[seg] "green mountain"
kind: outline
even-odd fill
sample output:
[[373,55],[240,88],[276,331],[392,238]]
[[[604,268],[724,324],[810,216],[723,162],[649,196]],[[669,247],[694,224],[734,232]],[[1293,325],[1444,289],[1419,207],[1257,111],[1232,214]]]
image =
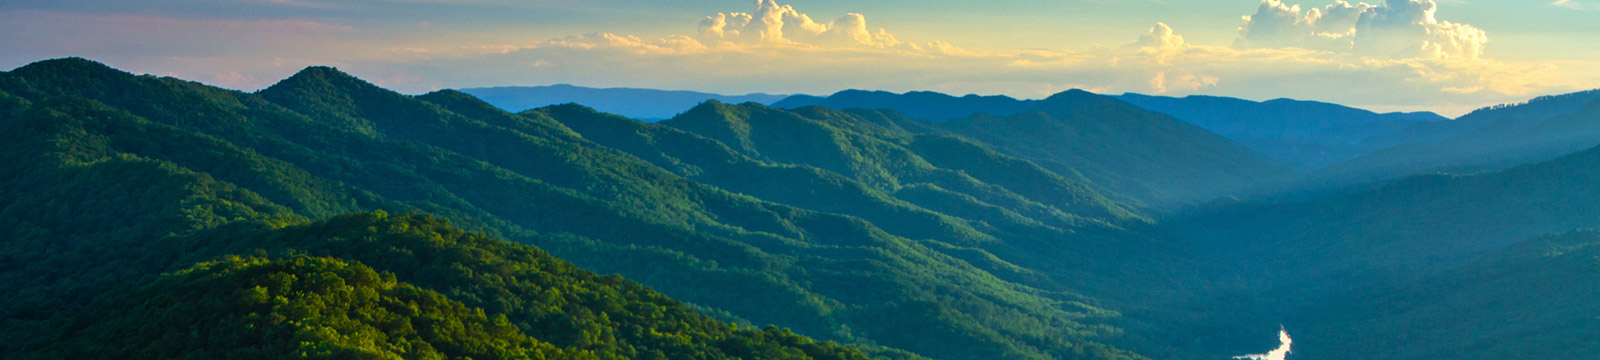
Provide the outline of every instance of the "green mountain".
[[[177,79],[132,75],[83,59],[59,59],[0,74],[0,260],[0,358],[214,358],[953,359],[1211,359],[1271,349],[1280,325],[1296,338],[1293,358],[1446,358],[1595,357],[1595,232],[1600,209],[1600,147],[1475,175],[1430,174],[1289,196],[1217,200],[1279,184],[1286,171],[1218,135],[1114,99],[1080,92],[1060,93],[1019,113],[932,122],[891,110],[770,107],[709,101],[655,124],[568,103],[509,113],[453,89],[408,97],[331,69],[313,66],[257,94],[226,90]],[[1488,121],[1486,128],[1529,134],[1583,128],[1589,106],[1566,97],[1479,114],[1523,114],[1524,123]]]
[[1412,136],[1420,140],[1399,144],[1331,167],[1315,174],[1315,178],[1336,184],[1389,179],[1421,172],[1438,171],[1462,173],[1485,172],[1548,160],[1600,144],[1600,89],[1582,92],[1535,98],[1525,103],[1492,107],[1478,110],[1451,121],[1434,124],[1420,124],[1397,136]]
[[[813,106],[788,112],[751,103],[736,105],[708,102],[674,119],[654,124],[601,113],[574,104],[530,110],[527,115],[551,116],[591,140],[627,152],[695,180],[776,203],[860,217],[882,227],[886,232],[921,240],[1003,279],[1041,288],[1098,295],[1116,308],[1138,305],[1146,292],[1121,282],[1130,277],[1160,279],[1169,268],[1140,266],[1143,262],[1159,263],[1182,255],[1144,230],[1152,226],[1145,217],[1134,216],[1082,185],[1027,162],[991,151],[980,145],[950,136],[917,135],[898,125],[896,113],[860,110],[845,113]],[[673,126],[693,127],[700,124],[735,124],[748,133],[731,142],[751,144],[751,150],[740,152],[718,140],[681,130]],[[852,177],[818,167],[844,163],[839,169],[870,169]],[[837,155],[861,151],[862,146],[875,149],[876,157],[849,157]],[[796,148],[819,149],[830,156],[810,156]],[[816,137],[782,136],[806,131],[824,134]],[[713,134],[730,129],[706,126],[699,129]],[[891,185],[872,185],[872,179],[886,179]],[[892,161],[859,161],[854,159],[888,159]],[[835,139],[819,144],[814,139]]]
[[1079,175],[1104,191],[1153,208],[1167,208],[1245,192],[1250,188],[1284,180],[1291,172],[1236,143],[1188,123],[1108,97],[1071,89],[1035,103],[1034,110],[1005,117],[982,115],[939,123],[941,129],[991,146],[998,151],[1032,161],[1055,173]]
[[[983,145],[1001,153],[1029,161],[1130,206],[1163,211],[1224,196],[1245,194],[1259,187],[1292,179],[1292,172],[1266,156],[1190,123],[1109,97],[1072,89],[1040,100],[1018,100],[1002,96],[983,97],[972,95],[957,97],[931,92],[890,93],[848,90],[824,98],[796,95],[772,105],[797,111],[824,105],[918,134],[957,136]],[[729,140],[727,131],[701,134],[721,140]],[[692,110],[679,117],[694,115]]]
[[[985,203],[979,206],[1000,207],[1024,213],[1045,223],[1068,224],[1077,218],[1115,223],[1137,220],[1138,216],[1112,202],[1082,183],[1061,176],[1022,160],[994,152],[982,146],[958,138],[919,134],[894,125],[875,122],[866,116],[818,107],[809,107],[788,111],[750,103],[736,105],[708,102],[659,124],[664,126],[719,142],[738,156],[769,163],[813,167],[850,178],[863,186],[894,194],[908,188],[941,189],[951,197],[974,198]],[[935,201],[960,201],[953,199],[929,199]]]
[[[421,215],[389,216],[382,212],[337,216],[325,222],[310,223],[293,209],[338,211],[340,198],[318,194],[343,187],[302,177],[306,173],[207,135],[157,123],[81,97],[43,95],[30,101],[5,92],[0,95],[4,172],[0,193],[6,199],[0,227],[0,304],[0,354],[7,358],[170,358],[191,357],[266,358],[292,357],[435,358],[469,356],[483,358],[865,358],[859,350],[810,340],[780,329],[748,330],[700,315],[684,304],[617,276],[602,277],[579,269],[540,250],[453,228],[447,221]],[[29,80],[8,77],[7,88],[30,90]],[[335,200],[310,206],[295,201],[309,198]],[[357,194],[345,200],[358,204],[368,200]],[[179,85],[170,79],[139,78]],[[95,65],[69,62],[51,66]],[[226,179],[254,179],[233,184]]]
[[[251,236],[201,236],[212,231],[245,232],[243,222],[280,230],[354,211],[427,212],[463,228],[542,248],[587,270],[620,274],[722,319],[776,324],[809,335],[863,345],[874,355],[902,358],[924,355],[952,359],[1015,358],[1139,358],[1103,344],[1122,332],[1110,325],[1118,315],[1075,291],[1085,280],[1036,273],[1003,260],[1024,246],[997,246],[1002,229],[1060,234],[1115,232],[1119,223],[1141,224],[1140,218],[1067,181],[1041,188],[1014,190],[940,167],[951,183],[975,188],[950,190],[918,183],[905,197],[887,189],[902,174],[880,170],[906,167],[825,152],[804,158],[827,166],[792,165],[733,151],[674,153],[682,167],[640,151],[607,147],[555,119],[572,115],[555,108],[512,114],[452,91],[413,97],[387,91],[329,68],[313,67],[254,95],[179,80],[127,74],[83,59],[42,61],[0,75],[8,165],[2,217],[15,240],[0,271],[15,286],[5,319],[70,331],[109,336],[118,324],[158,323],[180,328],[234,324],[262,329],[231,341],[283,344],[283,336],[303,330],[249,316],[312,314],[224,300],[193,309],[154,294],[201,291],[210,286],[267,286],[256,278],[320,273],[325,281],[357,282],[365,298],[331,300],[321,293],[292,298],[269,286],[266,294],[293,304],[323,303],[336,309],[393,309],[393,303],[445,298],[411,313],[449,319],[452,334],[410,334],[387,318],[328,317],[329,328],[293,337],[322,339],[316,351],[461,356],[476,354],[554,354],[543,342],[572,355],[569,339],[603,340],[604,329],[548,330],[508,319],[531,341],[515,335],[494,316],[519,292],[497,282],[476,292],[457,292],[442,274],[505,274],[502,268],[396,268],[352,254],[266,246],[208,253],[161,245],[130,254],[123,248],[160,239],[181,244],[229,244]],[[732,177],[693,175],[723,161],[757,179],[787,178],[836,184],[821,191],[868,207],[834,206],[795,197],[771,200],[730,191],[712,183],[735,186]],[[772,329],[750,333],[760,350],[725,349],[693,337],[676,336],[684,351],[663,351],[668,358],[764,357],[835,348]],[[84,348],[29,332],[0,352],[50,357]],[[121,313],[135,309],[146,315],[200,310],[219,313],[213,320],[129,318],[91,328],[82,312]],[[953,217],[901,198],[948,206],[992,200],[992,207]],[[1083,257],[1087,241],[1034,236],[1060,244],[1052,254]],[[597,357],[642,357],[658,348],[630,342]],[[113,304],[92,297],[105,291],[125,291],[137,303]],[[115,353],[164,358],[188,346]],[[1029,191],[1079,191],[1074,198],[1030,199]],[[85,256],[41,263],[21,260],[61,251]],[[870,140],[859,145],[873,157],[899,151]],[[492,345],[460,341],[484,334],[506,337]],[[356,279],[391,272],[399,280],[374,284]],[[453,248],[437,250],[469,259],[484,255],[479,251]],[[149,341],[193,341],[179,338],[133,338],[118,345]],[[1057,267],[1094,271],[1073,260]],[[1035,166],[1019,173],[1049,177]],[[210,355],[239,343],[219,342]],[[141,270],[113,277],[126,266]],[[687,158],[734,155],[727,160]],[[201,265],[227,255],[243,256]]]
[[1396,113],[1377,114],[1371,111],[1328,103],[1280,98],[1261,102],[1235,98],[1197,95],[1173,97],[1126,93],[1115,98],[1150,110],[1165,113],[1233,140],[1256,151],[1304,170],[1314,170],[1392,146],[1422,140],[1406,134],[1431,134],[1414,130],[1450,120],[1432,112]]

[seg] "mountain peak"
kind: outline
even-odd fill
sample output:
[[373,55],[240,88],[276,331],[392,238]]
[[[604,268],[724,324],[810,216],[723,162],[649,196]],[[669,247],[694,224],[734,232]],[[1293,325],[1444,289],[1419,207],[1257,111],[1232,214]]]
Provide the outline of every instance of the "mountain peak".
[[600,115],[605,113],[588,106],[576,103],[569,102],[560,104],[550,105],[534,109],[532,111],[540,111],[553,114],[561,114],[571,116],[591,117]]
[[12,70],[15,72],[24,73],[55,72],[93,73],[106,72],[122,72],[96,61],[78,57],[66,57],[60,58],[37,61]]
[[1044,99],[1045,102],[1060,101],[1066,101],[1076,99],[1080,99],[1098,97],[1102,96],[1080,89],[1070,89],[1052,95]]
[[73,84],[88,85],[112,81],[121,81],[134,78],[133,74],[110,67],[100,62],[78,57],[62,58],[38,61],[12,70],[10,74],[21,77],[37,79],[46,79],[50,82],[59,82],[63,84]]
[[341,71],[334,67],[328,66],[310,66],[305,68],[288,78],[278,83],[281,84],[295,82],[366,82],[354,76]]
[[311,66],[305,68],[293,75],[259,92],[271,98],[278,98],[289,93],[317,94],[323,96],[347,97],[353,94],[389,91],[330,66]]
[[1127,103],[1112,97],[1098,94],[1079,89],[1071,89],[1050,96],[1036,103],[1035,109],[1051,113],[1073,109],[1090,108],[1115,108],[1122,111],[1136,113],[1148,112],[1148,110]]

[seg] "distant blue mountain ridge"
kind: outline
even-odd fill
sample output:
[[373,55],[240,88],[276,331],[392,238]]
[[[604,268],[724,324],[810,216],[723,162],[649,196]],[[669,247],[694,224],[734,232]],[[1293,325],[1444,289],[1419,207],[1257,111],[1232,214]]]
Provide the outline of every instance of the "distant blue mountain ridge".
[[[1332,103],[1287,99],[1261,101],[1215,96],[1170,97],[1129,93],[1107,97],[1172,117],[1228,139],[1294,170],[1323,173],[1321,178],[1343,178],[1327,175],[1330,166],[1353,179],[1379,179],[1426,169],[1464,169],[1487,163],[1519,164],[1528,158],[1544,159],[1591,144],[1586,117],[1571,117],[1568,126],[1533,126],[1548,118],[1579,111],[1600,96],[1598,91],[1535,98],[1527,103],[1485,108],[1454,120],[1429,112],[1381,113]],[[648,121],[668,119],[708,100],[732,104],[752,102],[783,109],[817,106],[835,109],[869,109],[894,110],[910,118],[940,123],[983,115],[1005,117],[1045,110],[1041,100],[1024,100],[1005,96],[953,95],[926,91],[899,93],[883,91],[845,90],[827,96],[751,94],[725,95],[700,92],[623,88],[593,88],[561,84],[552,86],[473,88],[460,90],[511,112],[563,103],[578,103],[600,111]],[[1511,143],[1530,150],[1468,151],[1474,149],[1495,149]],[[1421,152],[1388,150],[1420,146],[1433,150]],[[1431,154],[1441,159],[1398,160]],[[1490,161],[1490,157],[1507,159]]]
[[[1366,110],[1323,102],[1279,99],[1260,102],[1235,98],[1209,96],[1167,97],[1130,93],[1111,97],[1150,110],[1167,114],[1228,138],[1295,168],[1306,170],[1321,168],[1381,149],[1410,141],[1412,136],[1426,136],[1428,131],[1412,134],[1402,131],[1421,124],[1441,122],[1449,119],[1431,112],[1381,114]],[[911,117],[939,122],[966,118],[979,114],[1006,116],[1037,110],[1040,100],[1021,100],[1005,96],[987,96],[969,95],[959,97],[933,92],[911,92],[900,94],[882,91],[845,90],[826,97],[796,95],[774,103],[773,107],[794,108],[813,105],[839,109],[857,108],[892,109]]]
[[790,96],[759,93],[740,95],[729,95],[679,90],[664,90],[633,88],[596,88],[562,84],[543,86],[516,86],[458,89],[464,93],[470,94],[504,110],[514,112],[554,105],[573,103],[581,104],[602,111],[642,120],[655,121],[670,118],[707,100],[716,100],[720,102],[735,104],[753,102],[767,105]]

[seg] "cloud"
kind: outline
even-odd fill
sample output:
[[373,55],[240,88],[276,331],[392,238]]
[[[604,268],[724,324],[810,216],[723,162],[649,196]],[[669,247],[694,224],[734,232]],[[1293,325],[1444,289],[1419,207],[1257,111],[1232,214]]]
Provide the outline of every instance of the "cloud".
[[902,43],[886,30],[879,28],[874,31],[868,27],[864,16],[858,13],[848,13],[838,19],[825,23],[819,23],[806,14],[798,11],[790,5],[778,5],[775,0],[758,0],[752,13],[735,12],[729,13],[719,13],[706,17],[699,25],[699,40],[709,43],[792,45],[862,46],[880,48],[898,47]]
[[1168,25],[1158,21],[1156,26],[1152,27],[1147,34],[1140,36],[1139,40],[1129,46],[1138,48],[1140,53],[1155,56],[1159,64],[1169,65],[1174,58],[1190,48],[1189,44]]
[[1181,35],[1176,34],[1172,28],[1163,22],[1157,22],[1156,26],[1151,28],[1147,34],[1140,36],[1139,40],[1131,45],[1144,48],[1167,49],[1180,49],[1187,48],[1188,45]]
[[[1464,111],[1494,103],[1518,101],[1529,96],[1593,88],[1600,80],[1600,61],[1504,62],[1482,56],[1482,43],[1460,35],[1476,28],[1435,20],[1433,2],[1392,0],[1380,5],[1340,2],[1310,9],[1267,0],[1246,20],[1235,43],[1201,44],[1165,23],[1155,22],[1145,31],[1126,34],[1126,44],[1085,48],[969,48],[939,39],[924,39],[871,26],[866,15],[846,11],[825,21],[773,0],[763,0],[745,11],[651,20],[646,23],[678,21],[682,26],[663,32],[672,36],[641,36],[605,31],[566,36],[577,32],[496,32],[423,25],[343,25],[334,18],[222,19],[146,12],[115,14],[0,9],[0,32],[19,35],[0,38],[0,62],[16,66],[47,57],[88,56],[131,71],[173,75],[246,90],[263,87],[308,65],[333,65],[403,92],[418,93],[440,88],[561,83],[607,86],[682,88],[716,92],[829,93],[848,87],[897,91],[929,90],[1039,98],[1072,86],[1105,93],[1136,92],[1181,95],[1204,93],[1259,99],[1293,97],[1388,109]],[[512,0],[418,0],[464,7],[499,6]],[[276,3],[299,6],[334,2],[321,0],[287,0]],[[1467,46],[1446,45],[1445,38],[1464,39]],[[555,6],[564,1],[542,0],[527,3]],[[1440,44],[1433,53],[1423,50],[1427,44]],[[1407,51],[1382,51],[1387,46]]]
[[1382,6],[1363,3],[1352,4],[1343,0],[1335,0],[1333,4],[1301,10],[1301,5],[1288,5],[1279,0],[1263,0],[1255,14],[1245,16],[1234,46],[1240,48],[1268,48],[1291,47],[1352,53],[1361,55],[1388,58],[1456,58],[1475,59],[1481,57],[1488,40],[1486,32],[1471,25],[1438,20],[1435,16],[1437,5],[1433,0],[1387,0]]
[[695,39],[682,35],[676,35],[656,40],[646,40],[636,36],[607,33],[592,33],[587,35],[572,36],[561,39],[553,40],[532,47],[558,47],[584,49],[607,48],[618,49],[637,54],[669,55],[694,53],[706,50],[705,46]]
[[1550,5],[1560,7],[1576,10],[1591,10],[1600,9],[1600,5],[1596,5],[1591,3],[1580,2],[1575,0],[1557,0],[1550,3]]
[[1175,91],[1190,92],[1204,88],[1216,86],[1219,82],[1220,78],[1216,76],[1204,75],[1198,75],[1187,73],[1175,73],[1169,76],[1169,71],[1158,71],[1153,76],[1149,82],[1150,90],[1157,94],[1164,94],[1170,91]]

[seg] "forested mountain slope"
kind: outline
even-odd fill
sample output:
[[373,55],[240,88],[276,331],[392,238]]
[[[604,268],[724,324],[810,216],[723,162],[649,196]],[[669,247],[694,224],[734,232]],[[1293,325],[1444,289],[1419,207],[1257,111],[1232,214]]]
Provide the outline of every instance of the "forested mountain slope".
[[[927,242],[1002,278],[1046,289],[1076,290],[1105,297],[1131,298],[1143,293],[1125,283],[1130,278],[1160,278],[1170,267],[1152,266],[1180,255],[1143,230],[1152,226],[1147,218],[1130,213],[1082,185],[1025,161],[991,151],[980,145],[951,136],[914,134],[900,127],[892,115],[873,111],[841,112],[815,106],[786,111],[753,104],[730,105],[708,102],[675,119],[653,124],[601,113],[580,106],[566,105],[530,110],[526,116],[551,116],[589,139],[643,158],[695,180],[754,197],[813,210],[850,214],[880,225],[886,231]],[[743,153],[718,140],[681,130],[676,125],[714,135],[745,130],[728,142],[750,145]],[[845,173],[824,170],[827,165]]]
[[840,92],[825,98],[794,96],[772,105],[799,111],[811,106],[825,106],[890,124],[916,134],[957,136],[1011,156],[1027,160],[1070,179],[1083,182],[1104,195],[1137,208],[1166,210],[1223,196],[1238,195],[1245,189],[1288,180],[1292,172],[1264,155],[1194,125],[1105,96],[1072,89],[1040,100],[1018,100],[1002,96],[974,96],[956,97],[932,92],[915,92],[900,94],[851,90]]
[[382,212],[345,215],[314,224],[295,212],[335,211],[370,200],[359,193],[343,199],[327,194],[344,191],[341,186],[303,177],[306,173],[210,136],[152,122],[80,97],[47,96],[32,102],[0,91],[0,160],[5,163],[0,189],[5,205],[0,215],[0,304],[0,354],[7,358],[180,358],[185,357],[274,358],[298,356],[540,358],[865,358],[859,350],[810,340],[779,329],[747,330],[694,313],[690,307],[625,279],[594,275],[534,248],[455,229],[445,221],[422,215],[390,216]]
[[1338,164],[1314,174],[1317,181],[1344,184],[1365,181],[1389,179],[1420,172],[1435,171],[1462,172],[1466,173],[1492,171],[1551,159],[1600,144],[1600,90],[1541,97],[1525,103],[1480,109],[1453,121],[1417,125],[1398,136],[1417,139]]
[[1169,97],[1127,93],[1115,98],[1150,110],[1168,114],[1238,142],[1256,151],[1304,170],[1317,169],[1391,146],[1424,140],[1405,136],[1411,129],[1451,120],[1430,112],[1380,114],[1365,110],[1328,103],[1287,99],[1276,99],[1260,102],[1228,97],[1204,96]]
[[1285,168],[1272,164],[1263,156],[1227,139],[1166,115],[1146,110],[1112,98],[1072,89],[1039,101],[1032,111],[1004,117],[981,115],[939,124],[941,129],[990,145],[998,151],[1030,160],[1054,172],[1080,174],[1101,189],[1156,208],[1168,208],[1176,205],[1210,200],[1215,197],[1235,194],[1248,188],[1282,180],[1291,173]]
[[[387,91],[329,68],[312,67],[254,95],[174,79],[135,76],[78,58],[39,62],[1,75],[9,134],[28,141],[8,142],[7,156],[31,165],[10,167],[9,191],[32,192],[57,186],[68,187],[41,197],[8,197],[7,211],[41,212],[73,223],[7,218],[26,243],[51,248],[58,238],[91,243],[109,238],[138,242],[182,229],[198,231],[257,217],[283,224],[371,209],[428,212],[464,227],[540,247],[585,268],[604,273],[618,273],[727,318],[775,324],[817,337],[900,348],[939,358],[1138,358],[1100,343],[1120,332],[1107,324],[1116,316],[1057,280],[1009,267],[973,244],[991,241],[974,221],[917,209],[893,199],[878,199],[878,205],[941,226],[935,229],[881,228],[861,218],[769,202],[699,182],[633,154],[602,146],[540,112],[513,114],[447,92],[414,97]],[[136,199],[162,199],[132,183],[60,181],[97,178],[190,179],[197,185],[171,185],[194,194],[161,212],[186,221],[138,221],[147,211],[108,205]],[[305,268],[281,264],[285,257],[266,257],[193,270],[297,274]],[[139,284],[209,258],[179,264],[161,259],[182,254],[160,252],[140,258],[153,263]],[[359,266],[337,265],[346,258],[303,260],[343,278],[364,272]],[[470,306],[489,297],[464,300],[416,281],[403,281]],[[103,173],[38,177],[57,167]],[[106,228],[112,235],[66,236],[62,229],[93,230]],[[29,290],[16,293],[42,303],[54,297]],[[118,263],[115,253],[98,253],[97,265]],[[361,319],[347,328],[367,333],[374,324]],[[544,348],[536,343],[507,344],[515,351]],[[376,292],[407,290],[399,283],[371,288]],[[874,354],[905,357],[904,351],[874,348]],[[432,297],[414,292],[390,295],[408,300]],[[39,306],[88,307],[87,300]],[[72,206],[106,209],[107,214],[78,212]],[[147,237],[124,234],[118,224],[131,226]],[[105,252],[115,248],[84,245],[80,251]],[[192,279],[178,277],[168,284],[181,288]],[[1087,221],[1061,213],[1059,223]],[[365,308],[375,303],[349,302],[339,306]],[[151,304],[150,311],[169,311],[171,305]],[[454,313],[452,304],[427,310]],[[468,315],[461,323],[483,323]],[[1099,206],[1110,215],[1115,206]]]

